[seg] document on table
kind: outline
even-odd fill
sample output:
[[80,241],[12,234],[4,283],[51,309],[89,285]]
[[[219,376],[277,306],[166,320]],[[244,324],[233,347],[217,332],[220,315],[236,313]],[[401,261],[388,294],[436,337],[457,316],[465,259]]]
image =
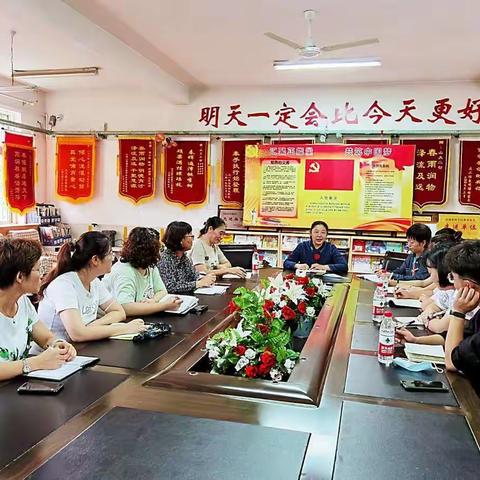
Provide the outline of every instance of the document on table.
[[389,300],[389,306],[394,307],[402,307],[417,308],[421,308],[421,303],[419,300],[415,299],[404,299],[394,298]]
[[227,285],[215,285],[208,287],[204,287],[196,289],[194,293],[196,294],[209,295],[216,295],[223,294],[228,290],[229,286]]
[[[222,278],[227,279],[240,279],[241,277],[237,275],[228,273],[230,274],[224,274],[222,277]],[[252,272],[246,272],[246,279],[251,279],[252,275]]]
[[82,369],[86,366],[96,362],[100,359],[96,357],[77,356],[71,361],[66,363],[58,369],[52,370],[38,370],[31,372],[27,376],[33,378],[38,378],[42,379],[60,381],[78,371]]
[[380,283],[383,281],[375,274],[365,274],[360,276],[363,278],[365,278],[364,279],[374,283]]
[[165,310],[166,313],[181,314],[185,314],[193,308],[198,305],[199,301],[195,296],[181,295],[167,295],[161,299],[159,303],[163,303],[171,301],[175,298],[179,298],[182,302],[177,310]]
[[391,286],[393,287],[388,287],[387,292],[387,294],[392,295],[394,295],[395,291],[395,287]]
[[329,273],[327,272],[322,276],[322,280],[325,282],[331,282],[335,283],[343,282],[347,282],[348,280],[347,278],[337,274],[333,273]]
[[444,351],[443,346],[439,345],[429,345],[419,344],[405,343],[405,353],[408,359],[415,362],[420,362],[427,361],[440,364],[445,364],[445,355]]
[[405,317],[395,317],[395,321],[396,325],[400,327],[409,325],[410,326],[424,326],[424,323],[417,317],[411,316],[407,316]]

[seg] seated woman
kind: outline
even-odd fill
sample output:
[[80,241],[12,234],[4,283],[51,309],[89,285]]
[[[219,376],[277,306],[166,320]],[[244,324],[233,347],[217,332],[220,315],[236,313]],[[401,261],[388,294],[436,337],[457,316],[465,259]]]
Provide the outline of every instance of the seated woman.
[[[56,268],[49,273],[40,289],[41,299],[38,312],[40,318],[58,337],[79,342],[98,340],[121,334],[136,333],[146,330],[142,319],[136,319],[127,323],[123,323],[126,317],[125,312],[120,304],[116,301],[97,277],[109,273],[112,266],[112,251],[108,237],[100,232],[93,231],[82,234],[76,242],[65,243],[59,251]],[[99,306],[105,314],[102,318],[97,319]]]
[[327,272],[332,272],[341,274],[346,273],[348,269],[347,262],[336,246],[327,241],[328,229],[328,225],[322,221],[314,221],[310,228],[310,240],[302,242],[294,249],[284,262],[284,269],[290,270],[301,269],[309,269]]
[[449,273],[445,258],[449,250],[456,244],[451,242],[439,244],[427,252],[425,256],[426,265],[432,281],[438,286],[433,293],[430,304],[424,308],[422,314],[418,317],[423,320],[427,328],[436,334],[419,337],[415,337],[411,331],[403,328],[396,331],[397,337],[403,342],[429,344],[439,344],[443,345],[445,336],[448,329],[448,321],[449,317],[446,312],[452,304],[455,296],[455,290],[448,277]]
[[103,278],[102,283],[112,295],[123,307],[127,316],[147,315],[166,310],[175,310],[180,306],[181,300],[177,299],[170,301],[158,302],[167,294],[167,290],[156,267],[160,256],[160,244],[158,232],[150,228],[136,227],[130,231],[128,238],[122,249],[120,261],[113,265],[111,271]]
[[199,239],[194,242],[190,257],[197,272],[206,273],[211,273],[217,276],[221,276],[228,273],[233,274],[241,278],[246,278],[246,271],[240,267],[233,267],[221,250],[218,245],[225,234],[226,225],[222,219],[218,217],[211,217],[204,223],[204,227],[200,231]]
[[[26,374],[34,370],[59,368],[63,363],[71,360],[77,355],[73,346],[62,340],[56,339],[53,333],[39,319],[36,311],[26,295],[38,293],[40,286],[40,259],[42,251],[39,242],[25,239],[1,239],[0,244],[0,318],[0,382],[22,374]],[[32,340],[41,348],[42,353],[34,357],[27,358]]]
[[158,263],[158,269],[163,281],[166,286],[168,293],[184,294],[193,292],[197,288],[211,286],[215,281],[216,277],[211,274],[207,274],[201,278],[200,273],[196,271],[191,261],[186,254],[192,247],[193,239],[192,228],[187,222],[174,221],[168,225],[164,235],[163,242],[166,247],[165,251],[160,255],[160,259]]

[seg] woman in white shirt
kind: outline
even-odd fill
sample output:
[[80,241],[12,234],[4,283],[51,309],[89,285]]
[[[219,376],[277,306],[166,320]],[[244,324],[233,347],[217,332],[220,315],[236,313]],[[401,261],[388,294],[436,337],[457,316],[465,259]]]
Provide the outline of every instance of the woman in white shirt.
[[210,273],[217,276],[221,276],[228,273],[233,274],[241,278],[246,278],[246,271],[240,267],[233,267],[221,250],[218,245],[221,241],[225,233],[226,226],[223,220],[219,217],[211,217],[204,223],[204,227],[200,231],[199,237],[193,245],[190,255],[192,262],[197,272],[204,273]]
[[160,302],[167,294],[167,290],[160,276],[157,266],[160,255],[160,247],[159,234],[155,229],[140,227],[136,227],[130,231],[128,238],[123,247],[120,261],[113,265],[111,272],[104,277],[102,282],[112,295],[123,307],[127,316],[146,315],[166,310],[177,310],[182,302],[176,297],[170,296],[171,299]]
[[[0,381],[9,379],[22,374],[26,374],[34,370],[59,368],[64,362],[72,360],[76,356],[76,352],[73,346],[62,340],[55,340],[54,334],[39,320],[36,312],[26,294],[37,294],[40,287],[40,269],[41,246],[38,242],[25,239],[1,239],[0,245]],[[28,354],[32,341],[36,342],[43,351],[37,356],[28,358]]]
[[[121,305],[116,301],[97,277],[109,273],[112,266],[112,252],[108,237],[100,232],[93,231],[82,234],[76,242],[65,243],[60,250],[57,257],[57,267],[51,271],[42,285],[40,291],[42,297],[38,312],[40,318],[58,337],[80,342],[98,340],[121,334],[136,333],[146,330],[142,319],[136,319],[126,323],[119,323],[125,321],[126,317],[125,312]],[[99,307],[104,311],[104,316],[97,319]]]

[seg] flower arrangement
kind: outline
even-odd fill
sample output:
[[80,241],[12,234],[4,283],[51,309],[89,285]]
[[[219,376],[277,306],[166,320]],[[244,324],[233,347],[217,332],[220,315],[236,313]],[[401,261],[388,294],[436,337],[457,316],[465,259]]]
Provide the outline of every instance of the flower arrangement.
[[321,280],[315,278],[297,277],[293,274],[283,277],[281,273],[275,278],[271,278],[258,290],[252,290],[242,287],[235,290],[235,296],[229,305],[231,313],[235,313],[241,318],[236,328],[230,327],[208,339],[206,345],[211,366],[211,374],[228,374],[252,378],[263,378],[275,381],[285,380],[291,373],[300,355],[291,348],[292,334],[297,322],[304,317],[316,318],[327,296],[327,291]]

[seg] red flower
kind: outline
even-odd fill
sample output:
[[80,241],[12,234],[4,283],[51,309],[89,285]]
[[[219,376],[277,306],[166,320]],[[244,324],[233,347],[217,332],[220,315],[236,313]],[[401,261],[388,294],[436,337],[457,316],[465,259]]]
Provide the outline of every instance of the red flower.
[[276,355],[269,351],[265,351],[261,354],[260,359],[263,365],[267,367],[273,367],[276,363]]
[[263,307],[263,313],[265,317],[265,318],[270,319],[274,318],[273,317],[272,313],[265,309],[265,307]]
[[289,280],[294,279],[295,275],[294,273],[291,273],[287,275],[284,278],[284,280]]
[[264,335],[269,333],[270,331],[270,327],[268,325],[261,323],[260,322],[257,326],[258,330]]
[[237,345],[234,349],[234,353],[239,356],[243,356],[247,349],[244,345],[239,344],[241,345]]
[[259,376],[263,376],[268,375],[271,369],[271,367],[266,365],[267,364],[260,364],[258,368],[258,370]]
[[309,278],[305,276],[306,277],[296,277],[296,280],[297,284],[304,285],[308,284],[309,282]]
[[306,287],[305,289],[305,293],[310,297],[314,297],[316,293],[316,287]]
[[275,304],[274,303],[272,300],[265,300],[263,307],[265,309],[269,311],[271,311],[273,308]]
[[231,300],[228,305],[229,311],[229,313],[233,313],[240,310],[240,306],[239,308],[237,304],[236,304],[234,300]]
[[301,314],[305,314],[307,306],[305,302],[300,302],[298,305],[298,310]]
[[252,365],[248,365],[245,370],[246,376],[250,378],[254,378],[258,376],[258,370],[257,366]]
[[284,306],[281,311],[282,315],[285,320],[290,320],[294,319],[296,315],[295,311],[291,308],[287,306]]

